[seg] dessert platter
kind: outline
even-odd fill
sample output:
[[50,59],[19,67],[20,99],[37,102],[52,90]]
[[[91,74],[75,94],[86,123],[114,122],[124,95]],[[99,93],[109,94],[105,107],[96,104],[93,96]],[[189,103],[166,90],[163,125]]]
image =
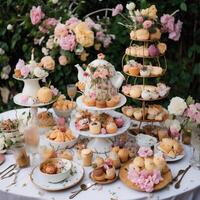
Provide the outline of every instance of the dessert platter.
[[[86,111],[85,115],[80,113],[71,116],[76,116],[71,119],[70,126],[71,130],[85,137],[94,138],[88,143],[88,147],[97,153],[102,153],[109,152],[112,142],[109,138],[119,135],[123,133],[128,129],[130,125],[130,121],[127,117],[121,114],[111,110],[113,110],[122,106],[126,103],[126,97],[118,92],[124,80],[124,76],[119,72],[115,71],[115,69],[113,65],[104,59],[105,56],[103,54],[99,54],[97,59],[90,63],[85,72],[79,65],[75,65],[78,70],[78,75],[79,85],[85,85],[81,88],[84,88],[82,96],[78,97],[76,101],[78,108],[84,110],[92,111],[96,111],[96,113],[90,114]],[[122,120],[125,122],[122,127],[118,127]],[[103,123],[99,122],[103,120]]]

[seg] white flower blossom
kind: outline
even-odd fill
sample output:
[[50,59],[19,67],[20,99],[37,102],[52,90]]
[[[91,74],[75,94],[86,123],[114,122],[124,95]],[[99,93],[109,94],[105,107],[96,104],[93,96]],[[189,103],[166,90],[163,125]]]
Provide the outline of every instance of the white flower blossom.
[[1,79],[4,79],[5,80],[9,78],[9,74],[11,70],[11,69],[10,65],[6,65],[8,66],[4,66],[2,69],[1,75]]
[[12,30],[13,29],[13,25],[9,24],[7,26],[7,30]]
[[43,47],[42,49],[42,53],[46,56],[48,55],[49,51],[47,48]]
[[46,48],[51,49],[53,48],[54,44],[54,39],[53,38],[49,38],[46,43]]
[[169,105],[168,106],[168,110],[170,114],[174,114],[174,115],[178,116],[182,115],[187,107],[187,105],[185,101],[183,101],[185,100],[179,97],[175,97],[173,98],[172,98]]
[[36,77],[41,78],[42,78],[48,75],[48,73],[44,70],[39,67],[35,67],[33,72]]
[[5,53],[4,49],[0,48],[0,55],[3,55]]
[[132,3],[126,4],[126,8],[130,11],[134,10],[136,6],[135,3],[131,2]]
[[53,5],[54,4],[57,4],[59,0],[52,0]]

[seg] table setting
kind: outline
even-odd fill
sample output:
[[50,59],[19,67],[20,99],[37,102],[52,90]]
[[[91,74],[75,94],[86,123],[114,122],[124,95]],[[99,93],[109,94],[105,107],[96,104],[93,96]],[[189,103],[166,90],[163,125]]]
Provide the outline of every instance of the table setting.
[[[128,28],[131,42],[124,52],[121,63],[122,70],[118,71],[111,61],[106,61],[106,55],[99,53],[96,59],[83,67],[77,64],[73,67],[77,72],[77,82],[68,84],[65,93],[61,92],[45,79],[54,74],[55,63],[50,56],[45,56],[38,62],[33,48],[31,54],[31,60],[27,62],[21,59],[16,64],[13,75],[14,79],[24,84],[20,92],[13,96],[13,102],[20,107],[0,113],[0,199],[5,200],[9,199],[24,200],[60,200],[75,199],[82,200],[86,199],[107,200],[196,200],[200,199],[200,183],[198,178],[200,174],[200,104],[190,96],[186,99],[177,96],[170,99],[168,106],[161,105],[173,89],[164,83],[162,78],[167,75],[168,68],[165,55],[168,48],[166,42],[161,42],[162,35],[167,33],[167,23],[157,15],[157,9],[154,5],[135,11],[135,4],[132,2],[126,5],[128,15],[123,18],[128,19],[127,24],[119,24]],[[58,23],[55,28],[53,38],[62,46],[63,34],[76,34],[76,39],[81,45],[82,37],[78,37],[80,27],[88,29],[87,34],[91,34],[92,29],[79,20],[73,28],[69,22],[64,24]],[[120,7],[116,7],[114,11],[119,12]]]

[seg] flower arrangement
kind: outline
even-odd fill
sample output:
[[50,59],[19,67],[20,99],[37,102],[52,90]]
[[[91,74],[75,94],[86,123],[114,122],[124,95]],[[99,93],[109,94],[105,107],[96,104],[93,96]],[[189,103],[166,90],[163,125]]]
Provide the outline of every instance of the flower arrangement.
[[142,36],[144,40],[159,40],[161,36],[161,34],[168,33],[168,38],[174,40],[174,41],[178,41],[180,37],[183,23],[179,20],[176,22],[174,15],[178,12],[176,11],[170,15],[168,14],[164,14],[159,18],[157,14],[157,9],[155,5],[151,5],[151,6],[145,9],[138,10],[135,9],[136,7],[135,3],[132,2],[128,4],[127,3],[126,7],[128,11],[128,17],[123,17],[127,20],[128,24],[124,24],[120,23],[122,25],[130,29],[131,31],[130,35],[131,39],[138,39]]
[[185,100],[179,97],[175,97],[170,100],[170,104],[168,106],[168,111],[170,115],[168,120],[166,120],[165,125],[169,130],[170,136],[173,137],[179,137],[182,132],[182,134],[191,133],[191,130],[190,130],[192,126],[199,126],[200,124],[200,103],[195,103],[195,102],[192,97],[188,97],[187,100]]

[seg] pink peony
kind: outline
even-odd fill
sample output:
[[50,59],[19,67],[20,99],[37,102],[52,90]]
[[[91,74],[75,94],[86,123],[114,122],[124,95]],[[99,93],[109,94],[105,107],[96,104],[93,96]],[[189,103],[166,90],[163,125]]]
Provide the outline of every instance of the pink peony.
[[59,43],[60,47],[64,50],[73,52],[72,51],[75,49],[76,45],[76,39],[74,35],[72,34],[70,34],[64,37],[61,37]]
[[147,147],[140,147],[138,151],[138,155],[141,157],[149,157],[153,155],[153,150],[152,152],[151,148]]
[[41,22],[41,20],[45,15],[42,11],[40,6],[36,7],[34,5],[30,11],[30,16],[32,24],[35,25]]
[[20,69],[19,70],[23,67],[25,67],[25,63],[24,60],[20,59],[19,59],[16,65],[16,69]]
[[200,124],[200,103],[197,103],[189,105],[189,109],[188,107],[186,111],[184,114],[186,116],[190,118],[190,119],[198,124]]
[[162,27],[162,29],[161,27],[162,32],[166,32],[170,33],[174,31],[174,27],[175,19],[174,17],[168,14],[164,14],[160,19]]
[[182,28],[182,24],[183,24],[179,19],[178,21],[175,25],[174,31],[169,34],[169,39],[171,39],[175,41],[178,41],[180,37]]
[[68,32],[67,27],[63,24],[60,23],[56,25],[54,32],[55,37],[60,38],[60,37],[64,37],[68,35]]
[[21,66],[20,72],[21,70],[21,74],[25,79],[27,77],[30,71],[29,67],[25,66],[23,66],[22,68]]
[[149,46],[148,51],[149,52],[149,56],[154,57],[159,55],[159,51],[157,47],[156,46],[152,44],[152,45]]
[[71,18],[65,22],[65,25],[68,26],[73,25],[74,26],[81,22],[78,18],[74,17]]
[[151,27],[153,23],[151,20],[145,20],[143,23],[143,28],[147,29],[151,28]]
[[117,15],[123,11],[123,5],[121,4],[117,4],[115,8],[113,9],[112,10],[112,16],[116,16]]

